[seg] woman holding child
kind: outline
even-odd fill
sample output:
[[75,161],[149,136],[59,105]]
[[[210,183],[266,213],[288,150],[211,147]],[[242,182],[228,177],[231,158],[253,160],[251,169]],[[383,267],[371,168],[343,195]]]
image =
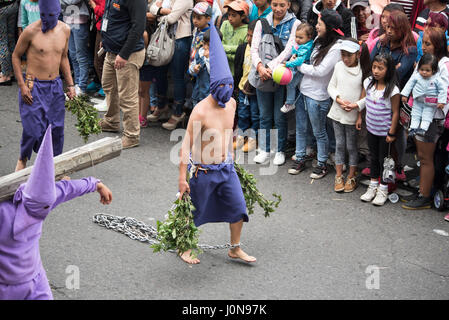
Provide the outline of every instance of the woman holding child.
[[[434,181],[435,171],[434,160],[434,156],[437,144],[444,130],[444,121],[449,109],[449,104],[445,104],[444,109],[435,111],[434,119],[429,128],[424,136],[415,135],[415,140],[418,158],[420,162],[420,185],[418,197],[401,206],[406,209],[426,209],[431,207],[431,191]],[[429,28],[424,31],[422,50],[424,54],[428,53],[434,55],[439,62],[437,76],[444,84],[447,89],[449,82],[449,76],[448,71],[449,61],[445,33],[440,30],[433,28]]]
[[[289,9],[291,4],[291,0],[272,0],[271,3],[272,12],[267,15],[266,19],[271,27],[274,35],[279,37],[285,49],[280,54],[264,66],[259,53],[259,47],[263,35],[262,28],[262,24],[260,20],[256,24],[252,41],[251,50],[252,63],[261,79],[265,81],[272,79],[272,72],[278,65],[286,61],[291,53],[293,45],[295,41],[295,31],[301,23]],[[278,133],[277,149],[273,163],[276,165],[281,165],[285,163],[285,156],[284,151],[287,139],[287,122],[285,114],[281,112],[284,100],[285,87],[281,86],[274,92],[268,92],[262,91],[256,88],[257,100],[259,104],[260,114],[260,129],[265,130],[265,138],[259,139],[260,153],[253,159],[257,163],[266,163],[270,157],[270,131],[273,127],[273,120]]]
[[318,165],[311,174],[311,178],[318,179],[324,177],[327,173],[326,163],[328,159],[329,145],[329,138],[326,129],[326,121],[328,112],[331,105],[331,100],[327,88],[333,73],[334,67],[341,59],[341,53],[337,41],[342,37],[343,33],[340,29],[342,25],[342,17],[335,11],[326,9],[322,11],[316,27],[318,35],[314,42],[314,46],[310,60],[310,64],[304,64],[297,69],[304,74],[303,78],[300,85],[300,95],[297,99],[296,106],[296,150],[295,154],[296,158],[294,164],[288,171],[291,174],[298,174],[305,169],[306,163],[305,157],[308,131],[307,129],[309,120],[312,127],[313,135],[317,141],[318,161]]

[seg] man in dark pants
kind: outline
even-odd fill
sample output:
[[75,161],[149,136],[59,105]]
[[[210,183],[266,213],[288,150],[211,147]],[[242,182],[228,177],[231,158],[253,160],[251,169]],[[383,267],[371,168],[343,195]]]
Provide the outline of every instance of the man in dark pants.
[[103,69],[102,80],[103,89],[106,95],[108,110],[100,124],[103,131],[118,132],[120,128],[120,109],[123,113],[123,131],[122,144],[124,149],[138,146],[140,138],[138,90],[139,86],[139,70],[144,63],[145,51],[143,33],[145,29],[147,5],[147,0],[107,0],[101,28],[102,46],[106,53]]

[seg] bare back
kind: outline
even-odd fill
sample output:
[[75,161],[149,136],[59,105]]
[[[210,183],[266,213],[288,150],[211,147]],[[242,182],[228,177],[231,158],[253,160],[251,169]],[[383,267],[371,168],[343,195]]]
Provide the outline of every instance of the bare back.
[[41,20],[38,20],[25,28],[16,46],[16,50],[20,54],[26,53],[27,61],[27,68],[26,73],[40,80],[52,80],[59,76],[62,57],[67,54],[68,44],[70,33],[69,27],[64,23],[59,21],[55,28],[43,33],[41,29]]
[[[223,162],[231,151],[233,127],[236,107],[236,103],[234,98],[227,102],[225,108],[220,107],[210,94],[195,106],[190,121],[193,121],[194,135],[192,150],[192,157],[195,162],[199,162],[203,164],[218,164]],[[195,130],[200,120],[201,126],[200,136],[195,136]],[[201,143],[199,151],[199,143],[201,140]]]

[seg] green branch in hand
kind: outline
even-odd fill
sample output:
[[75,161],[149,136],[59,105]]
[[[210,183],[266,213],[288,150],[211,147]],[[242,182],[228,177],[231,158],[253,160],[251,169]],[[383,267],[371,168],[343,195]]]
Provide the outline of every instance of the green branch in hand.
[[72,99],[65,102],[65,106],[68,111],[77,116],[78,121],[75,126],[86,144],[90,135],[93,134],[98,134],[102,132],[101,128],[99,124],[100,119],[99,119],[97,110],[93,106],[89,104],[89,97],[86,95],[80,95],[82,96],[77,96]]
[[248,173],[240,164],[234,163],[235,168],[241,184],[243,193],[245,198],[246,204],[248,210],[248,214],[253,214],[255,205],[257,202],[264,211],[264,216],[269,218],[270,213],[274,212],[279,205],[282,199],[280,195],[274,193],[272,194],[277,200],[267,200],[261,192],[257,188],[256,184],[257,182],[253,174]]
[[195,210],[189,195],[184,194],[183,198],[175,201],[176,206],[175,209],[169,211],[167,219],[163,222],[157,221],[157,230],[159,238],[159,243],[151,245],[155,252],[173,250],[177,250],[181,253],[192,250],[191,257],[196,258],[202,251],[198,245],[200,230],[195,225],[193,219],[193,211]]

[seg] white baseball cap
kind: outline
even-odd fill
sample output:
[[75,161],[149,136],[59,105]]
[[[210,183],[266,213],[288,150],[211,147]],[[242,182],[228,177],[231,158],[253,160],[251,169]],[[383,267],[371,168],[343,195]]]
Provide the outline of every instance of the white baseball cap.
[[359,51],[360,51],[360,45],[357,43],[350,40],[340,40],[338,41],[339,49],[342,50],[347,51],[347,52],[351,53],[355,53]]

